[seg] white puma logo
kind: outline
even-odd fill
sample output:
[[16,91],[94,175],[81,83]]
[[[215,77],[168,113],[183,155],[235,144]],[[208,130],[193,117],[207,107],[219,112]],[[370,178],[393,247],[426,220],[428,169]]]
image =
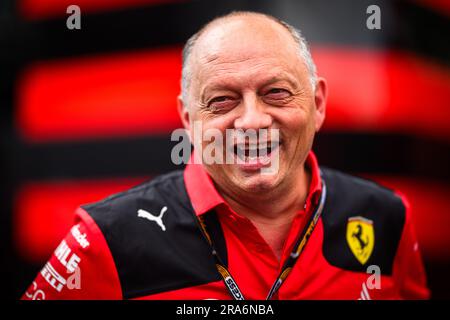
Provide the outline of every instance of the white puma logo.
[[163,223],[162,218],[164,214],[167,210],[167,208],[165,205],[161,210],[159,216],[156,216],[150,213],[145,210],[141,209],[138,210],[138,217],[144,218],[155,222],[160,226],[163,231],[167,230],[166,229],[165,225]]

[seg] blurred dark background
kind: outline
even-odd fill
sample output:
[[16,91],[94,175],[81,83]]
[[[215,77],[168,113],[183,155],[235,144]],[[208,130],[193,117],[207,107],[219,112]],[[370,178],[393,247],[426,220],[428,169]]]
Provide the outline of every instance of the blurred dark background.
[[[174,168],[170,160],[170,132],[180,126],[175,101],[179,88],[182,44],[201,26],[214,17],[235,10],[253,10],[272,14],[300,28],[310,44],[320,74],[329,80],[330,94],[325,128],[316,139],[314,148],[321,164],[373,179],[404,193],[410,200],[433,299],[450,298],[450,72],[449,24],[450,2],[443,0],[378,1],[374,0],[256,1],[106,0],[1,0],[0,5],[0,182],[1,299],[17,299],[23,293],[71,225],[74,210],[79,204],[95,201]],[[81,30],[66,29],[67,5],[76,4],[81,8]],[[381,8],[381,30],[368,30],[366,8],[374,3]]]

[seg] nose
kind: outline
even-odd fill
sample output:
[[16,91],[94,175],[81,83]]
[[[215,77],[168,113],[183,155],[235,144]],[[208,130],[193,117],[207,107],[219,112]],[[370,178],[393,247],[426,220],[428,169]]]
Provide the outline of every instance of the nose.
[[234,125],[235,128],[245,130],[252,129],[256,130],[260,129],[269,128],[273,121],[272,116],[267,113],[265,107],[263,103],[259,101],[257,95],[251,95],[243,98],[243,107],[242,112],[236,120],[235,118]]

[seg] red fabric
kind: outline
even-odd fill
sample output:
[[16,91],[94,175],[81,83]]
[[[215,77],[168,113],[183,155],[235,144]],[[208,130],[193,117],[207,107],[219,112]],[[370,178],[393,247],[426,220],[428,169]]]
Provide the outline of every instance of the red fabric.
[[[284,247],[281,262],[279,262],[252,222],[233,211],[217,191],[208,175],[201,165],[189,163],[185,171],[186,187],[196,214],[200,215],[216,207],[225,237],[228,252],[229,270],[238,284],[246,299],[264,299],[278,275],[285,260],[289,254],[296,238],[304,226],[306,218],[313,210],[317,202],[321,189],[319,167],[315,156],[311,151],[305,163],[312,173],[312,177],[305,210],[300,211],[294,221]],[[328,264],[322,254],[323,227],[320,219],[306,247],[286,281],[278,292],[277,299],[360,299],[363,285],[371,274],[359,273],[339,269]],[[393,277],[381,276],[382,289],[367,289],[370,299],[424,299],[429,297],[422,261],[418,250],[411,252],[412,244],[416,242],[408,209],[406,221],[400,246],[395,262]],[[172,299],[172,293],[167,293],[158,296],[158,298]]]
[[[185,171],[186,188],[197,216],[201,215],[212,209],[217,207],[227,246],[235,259],[230,259],[230,271],[239,283],[239,278],[250,280],[247,285],[253,292],[254,299],[265,299],[263,295],[268,293],[282,266],[267,243],[250,220],[233,211],[214,187],[213,183],[201,164],[189,163]],[[311,181],[306,202],[305,209],[301,210],[294,219],[293,223],[284,245],[281,261],[285,261],[291,252],[298,234],[300,233],[318,201],[321,190],[321,184],[319,167],[315,156],[311,151],[306,160],[306,166],[311,170]],[[261,256],[261,260],[250,258],[256,254]],[[255,270],[259,270],[260,277],[254,277]],[[238,275],[234,276],[233,269],[237,271]],[[251,261],[256,264],[247,263]]]
[[[67,255],[54,253],[28,289],[21,298],[25,300],[69,299],[67,300],[84,299],[122,299],[120,283],[114,262],[107,244],[100,230],[94,221],[81,207],[76,213],[76,222],[74,226],[62,242],[66,243],[70,251],[66,250]],[[79,259],[78,267],[79,269],[79,278],[78,286],[76,280],[70,281],[69,278],[76,277],[76,271],[70,272],[64,263],[69,261],[75,254]],[[51,284],[54,273],[50,278],[49,268],[54,270],[66,281],[72,283],[72,289],[68,283],[63,283],[56,281]],[[74,234],[82,236],[86,241],[76,241]],[[44,275],[49,276],[48,280]]]
[[[407,208],[406,220],[398,250],[395,258],[392,276],[381,276],[381,289],[368,288],[370,274],[344,270],[330,265],[322,254],[323,240],[323,225],[320,219],[308,243],[288,277],[273,299],[425,299],[429,297],[424,270],[413,228],[408,202],[403,199]],[[217,208],[219,219],[225,236],[228,254],[228,268],[238,284],[246,299],[264,299],[278,275],[284,261],[290,252],[296,236],[302,229],[307,216],[312,212],[317,203],[321,188],[319,169],[315,156],[311,151],[306,162],[312,174],[310,186],[305,209],[300,211],[294,220],[284,247],[281,263],[276,257],[251,221],[231,210],[217,191],[202,165],[189,164],[185,171],[186,188],[197,216],[213,208]],[[58,292],[41,272],[24,295],[22,299],[122,299],[120,283],[111,253],[101,232],[94,222],[84,210],[78,209],[76,226],[82,235],[85,234],[90,246],[82,247],[83,242],[75,239],[71,231],[64,240],[70,249],[69,255],[54,254],[48,263],[65,279],[71,276],[64,262],[69,261],[74,252],[80,259],[79,266],[81,273],[81,289],[70,289],[65,284]],[[222,281],[216,281],[205,284],[141,297],[137,299],[227,299],[231,298]],[[48,267],[44,267],[44,274],[48,274]]]
[[[223,198],[217,191],[211,179],[201,164],[196,164],[191,160],[185,170],[184,174],[187,192],[193,206],[194,210],[197,215],[201,215],[214,208],[219,206],[224,207],[237,218],[244,218],[230,209]],[[307,212],[311,209],[310,206],[316,202],[321,191],[320,172],[317,160],[313,152],[310,152],[306,160],[306,165],[311,171],[311,180],[310,187],[306,201],[307,207]],[[303,211],[298,213],[303,215]]]
[[401,240],[395,261],[393,273],[400,295],[407,299],[413,299],[418,296],[423,297],[429,297],[429,291],[426,286],[426,277],[424,268],[414,227],[411,212],[411,208],[408,200],[401,194],[399,194],[403,201],[406,207],[406,220]]

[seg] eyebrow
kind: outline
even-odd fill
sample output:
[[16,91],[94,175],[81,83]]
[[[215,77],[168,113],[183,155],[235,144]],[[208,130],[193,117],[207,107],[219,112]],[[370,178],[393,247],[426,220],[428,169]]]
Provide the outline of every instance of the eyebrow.
[[[298,89],[299,87],[298,81],[295,80],[295,78],[286,72],[281,72],[276,74],[269,78],[262,81],[258,87],[265,87],[274,83],[284,81],[290,84],[294,89]],[[200,97],[201,101],[204,101],[205,93],[209,91],[219,90],[228,91],[235,91],[235,86],[231,84],[227,80],[227,83],[220,83],[222,84],[217,83],[212,85],[207,85],[204,89]]]
[[289,83],[293,88],[298,88],[299,86],[297,82],[295,81],[294,77],[285,72],[283,72],[281,73],[276,75],[271,78],[263,83],[262,87],[267,86],[273,84],[273,83],[285,81]]

